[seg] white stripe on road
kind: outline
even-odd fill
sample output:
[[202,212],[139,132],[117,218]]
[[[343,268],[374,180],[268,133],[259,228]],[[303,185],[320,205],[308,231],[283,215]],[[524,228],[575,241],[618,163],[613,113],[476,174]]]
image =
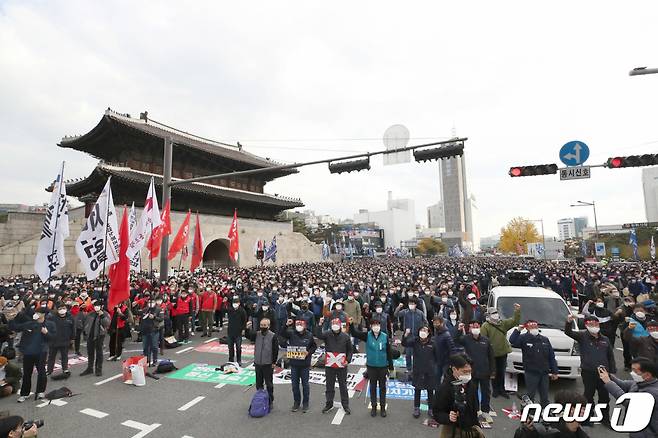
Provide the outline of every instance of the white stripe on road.
[[188,410],[188,409],[201,401],[206,398],[203,396],[199,396],[197,397],[179,408],[178,407],[178,411],[184,411]]
[[616,346],[616,350],[621,351],[623,351],[623,348],[617,347]]
[[215,388],[220,389],[224,387],[225,385],[226,387],[226,383],[221,383],[217,385],[216,384]]
[[51,404],[56,406],[60,406],[60,407],[65,405],[69,402],[59,399],[54,399],[56,400],[49,401],[47,400],[42,403],[38,405],[35,406],[38,408],[42,408]]
[[119,378],[123,376],[123,374],[121,373],[100,381],[95,383],[96,386],[98,386],[106,383]]
[[211,338],[203,342],[205,344],[211,343],[212,342],[218,340],[218,338],[214,337],[212,338]]
[[135,421],[131,420],[127,420],[120,424],[130,427],[141,431],[130,438],[139,438],[143,437],[157,428],[162,424],[155,423],[150,425],[148,425]]
[[336,413],[331,423],[333,425],[340,425],[345,415],[345,411],[341,408],[343,407],[341,406]]
[[109,414],[103,412],[88,408],[83,409],[79,412],[96,418],[103,418],[109,415]]
[[182,437],[180,438],[193,438],[193,437],[186,435]]
[[191,346],[176,352],[176,354],[181,354],[191,350],[195,348],[192,346]]

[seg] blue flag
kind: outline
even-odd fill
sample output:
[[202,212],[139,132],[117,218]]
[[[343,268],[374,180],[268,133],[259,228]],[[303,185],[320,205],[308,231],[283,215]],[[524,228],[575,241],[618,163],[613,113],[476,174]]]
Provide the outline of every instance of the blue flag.
[[276,262],[277,245],[276,244],[276,236],[274,236],[269,246],[266,248],[263,261],[265,262],[266,261],[271,260],[272,262]]
[[584,239],[581,243],[581,250],[582,256],[587,256],[587,243]]
[[638,246],[637,239],[636,230],[633,228],[630,233],[629,240],[629,244],[632,246],[633,250],[633,256],[635,260],[639,260],[638,250]]

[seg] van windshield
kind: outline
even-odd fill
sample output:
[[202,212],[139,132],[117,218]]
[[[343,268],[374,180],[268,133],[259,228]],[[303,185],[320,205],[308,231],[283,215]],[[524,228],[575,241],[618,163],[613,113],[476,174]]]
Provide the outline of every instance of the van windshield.
[[557,298],[517,297],[500,297],[497,301],[497,307],[502,319],[512,317],[515,303],[521,304],[521,324],[528,320],[535,320],[539,323],[540,327],[551,328],[563,330],[569,312],[563,301]]

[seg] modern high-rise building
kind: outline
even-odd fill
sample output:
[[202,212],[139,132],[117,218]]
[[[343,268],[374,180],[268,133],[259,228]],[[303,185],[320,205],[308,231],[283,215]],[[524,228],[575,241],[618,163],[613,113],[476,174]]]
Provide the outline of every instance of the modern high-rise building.
[[413,239],[416,235],[415,212],[415,204],[413,200],[409,199],[393,199],[392,192],[388,191],[387,210],[372,212],[365,209],[360,209],[358,213],[354,215],[354,222],[358,224],[365,223],[374,223],[384,230],[384,234],[385,246],[399,248],[402,241]]
[[465,161],[465,155],[440,161],[439,165],[440,179],[440,189],[444,213],[445,229],[442,240],[449,246],[458,245],[462,248],[468,248],[476,252],[479,248],[479,239],[474,239],[477,234],[473,220],[478,216],[474,198],[469,196],[467,184]]
[[428,228],[433,229],[445,229],[445,219],[443,205],[442,201],[435,204],[428,207],[427,208],[428,224]]
[[557,224],[558,228],[558,237],[560,241],[583,237],[583,231],[588,225],[588,217],[578,217],[576,218],[566,218],[558,220]]
[[658,222],[658,167],[648,167],[642,169],[642,181],[644,196],[646,219],[649,222]]

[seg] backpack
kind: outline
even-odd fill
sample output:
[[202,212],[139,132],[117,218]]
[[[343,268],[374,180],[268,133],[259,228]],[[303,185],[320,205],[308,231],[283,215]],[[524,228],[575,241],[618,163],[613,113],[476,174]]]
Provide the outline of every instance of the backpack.
[[267,415],[270,411],[269,396],[267,390],[262,389],[256,391],[251,401],[248,413],[250,417],[257,418],[263,417]]
[[49,404],[53,400],[64,398],[73,397],[75,394],[69,388],[65,387],[61,387],[61,388],[51,391],[46,394],[45,394],[44,398],[49,401]]
[[167,359],[164,359],[160,360],[156,368],[156,373],[159,374],[167,373],[178,369],[174,364],[173,362]]

